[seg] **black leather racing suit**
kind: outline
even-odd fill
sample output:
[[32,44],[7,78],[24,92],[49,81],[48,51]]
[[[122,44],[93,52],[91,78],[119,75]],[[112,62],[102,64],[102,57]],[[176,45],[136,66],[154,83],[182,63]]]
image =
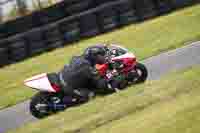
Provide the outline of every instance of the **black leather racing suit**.
[[98,72],[96,70],[88,60],[81,56],[76,56],[75,58],[74,56],[69,64],[70,65],[65,65],[65,67],[60,71],[59,75],[61,82],[64,87],[63,88],[65,93],[68,94],[70,93],[73,94],[75,90],[80,90],[80,95],[83,97],[87,98],[90,91],[94,92],[99,90],[108,89],[107,85],[107,81],[99,76]]

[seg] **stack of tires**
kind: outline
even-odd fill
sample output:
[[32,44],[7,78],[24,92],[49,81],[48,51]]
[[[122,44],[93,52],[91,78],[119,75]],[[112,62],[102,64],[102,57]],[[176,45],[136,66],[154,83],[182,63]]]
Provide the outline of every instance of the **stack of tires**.
[[120,25],[125,25],[137,22],[139,18],[136,14],[136,10],[134,6],[134,1],[130,0],[121,0],[116,4],[115,9],[118,15],[118,20]]
[[72,16],[74,17],[67,18],[63,20],[63,21],[59,23],[59,28],[61,32],[62,36],[63,34],[63,38],[65,42],[66,43],[70,43],[76,41],[80,39],[80,30],[79,21],[78,21],[76,16]]
[[199,0],[64,0],[63,2],[47,8],[40,11],[35,12],[31,15],[26,16],[15,21],[11,21],[4,24],[0,26],[0,66],[13,62],[22,60],[27,57],[31,56],[36,55],[42,52],[64,46],[67,44],[80,40],[81,38],[85,38],[95,36],[101,33],[104,33],[125,25],[143,21],[154,17],[160,15],[167,13],[177,8],[187,5],[191,4],[193,2],[199,2]]
[[0,67],[4,66],[4,65],[9,63],[9,59],[8,48],[6,44],[8,44],[4,41],[1,41],[0,44]]
[[87,37],[95,36],[96,35],[100,33],[100,31],[98,23],[97,17],[94,11],[92,10],[90,11],[88,11],[80,14],[78,21],[80,22],[80,36],[84,38]]
[[62,4],[61,2],[62,6],[62,7],[65,13],[70,16],[75,14],[78,13],[85,11],[89,9],[93,8],[93,0],[64,0]]
[[37,22],[34,23],[38,23],[40,26],[50,24],[48,23],[53,23],[61,19],[62,19],[67,16],[65,12],[63,10],[61,5],[60,4],[56,4],[56,5],[51,6],[47,8],[40,10],[32,14],[33,17],[36,18],[37,18]]
[[26,33],[25,35],[25,39],[28,45],[28,49],[27,50],[29,51],[27,51],[31,57],[32,56],[38,54],[46,50],[46,46],[44,42],[45,42],[44,37],[44,35],[42,31],[41,33],[41,29],[35,29],[31,31]]
[[51,50],[57,48],[62,47],[64,43],[61,32],[60,33],[59,28],[57,24],[55,23],[56,24],[52,24],[47,26],[42,29],[44,31],[42,31],[44,34],[44,42],[46,45],[47,50]]
[[154,17],[158,14],[158,11],[157,11],[154,3],[153,0],[137,0],[133,3],[135,4],[136,13],[140,20],[141,21],[145,21],[143,20],[148,19]]
[[98,9],[96,13],[97,15],[97,20],[99,23],[99,27],[101,31],[102,33],[103,31],[103,33],[111,30],[117,27],[118,25],[117,17],[117,13],[115,9],[114,11],[114,8],[115,4],[113,3],[109,4],[107,4],[99,8],[99,11]]
[[28,46],[23,36],[19,35],[19,36],[14,37],[9,40],[8,41],[8,45],[7,43],[9,50],[9,60],[14,62],[19,61],[26,58],[28,55],[27,50]]
[[191,4],[200,2],[199,0],[171,0],[173,8],[176,8],[174,9],[179,8],[189,5],[191,5]]
[[171,0],[154,0],[155,5],[156,9],[157,10],[158,10],[159,15],[162,15],[170,12],[171,10],[172,12],[172,5]]

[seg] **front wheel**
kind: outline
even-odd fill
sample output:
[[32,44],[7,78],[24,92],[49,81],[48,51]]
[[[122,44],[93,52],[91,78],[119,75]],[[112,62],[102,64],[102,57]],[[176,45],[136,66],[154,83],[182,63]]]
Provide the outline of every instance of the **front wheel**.
[[135,67],[135,69],[137,73],[138,76],[135,82],[138,83],[140,83],[145,82],[148,76],[148,71],[145,65],[141,63],[137,63]]

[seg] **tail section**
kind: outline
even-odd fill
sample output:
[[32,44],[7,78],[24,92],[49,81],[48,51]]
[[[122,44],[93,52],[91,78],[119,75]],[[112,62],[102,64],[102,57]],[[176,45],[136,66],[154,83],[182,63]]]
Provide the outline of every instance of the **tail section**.
[[53,84],[51,84],[48,78],[47,73],[42,73],[44,74],[40,74],[27,79],[24,81],[24,85],[25,85],[32,88],[42,91],[52,92],[56,92],[59,91],[58,87]]

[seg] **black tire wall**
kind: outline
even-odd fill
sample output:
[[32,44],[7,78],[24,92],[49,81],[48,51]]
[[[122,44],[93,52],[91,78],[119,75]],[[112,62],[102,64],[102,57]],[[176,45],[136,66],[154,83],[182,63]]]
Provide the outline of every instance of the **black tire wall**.
[[99,34],[111,31],[114,29],[130,24],[140,22],[162,15],[183,7],[195,4],[200,2],[200,0],[65,0],[65,1],[50,7],[21,18],[19,18],[14,21],[10,21],[0,25],[0,66],[2,66],[19,61],[32,56],[37,55],[46,51],[61,47],[79,40],[82,39],[98,35]]

